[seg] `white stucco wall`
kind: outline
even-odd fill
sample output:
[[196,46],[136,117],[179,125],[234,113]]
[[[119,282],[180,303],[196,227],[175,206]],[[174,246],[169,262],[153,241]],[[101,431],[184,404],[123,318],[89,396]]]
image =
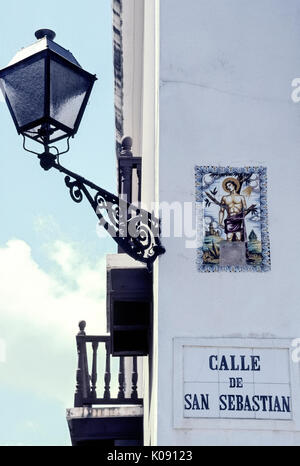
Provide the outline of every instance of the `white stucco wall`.
[[[291,81],[300,75],[300,0],[294,0],[173,0],[160,0],[160,82],[159,115],[160,138],[159,151],[159,201],[195,202],[194,165],[209,165],[266,166],[268,171],[268,202],[272,271],[264,273],[201,273],[196,270],[196,249],[187,249],[183,238],[164,238],[163,243],[167,251],[159,260],[155,307],[158,342],[157,443],[161,445],[194,445],[300,444],[300,432],[277,429],[261,430],[250,421],[241,428],[233,421],[224,424],[202,424],[200,428],[174,428],[173,415],[173,341],[174,337],[251,339],[292,339],[300,336],[299,289],[300,240],[299,236],[300,162],[300,105],[291,101]],[[299,404],[293,407],[299,412]]]

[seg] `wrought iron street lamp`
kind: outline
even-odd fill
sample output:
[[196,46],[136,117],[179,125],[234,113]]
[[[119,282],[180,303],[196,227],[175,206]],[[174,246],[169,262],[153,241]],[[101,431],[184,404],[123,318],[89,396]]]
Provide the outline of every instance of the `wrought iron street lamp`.
[[31,46],[24,48],[16,54],[7,67],[1,71],[1,87],[18,133],[34,140],[46,146],[54,142],[70,136],[74,136],[77,131],[96,77],[83,70],[72,54],[68,51],[54,42],[55,32],[43,29],[36,32],[37,42]]
[[[69,139],[76,134],[94,84],[97,77],[83,70],[72,54],[54,41],[55,33],[48,29],[40,29],[35,34],[38,41],[17,53],[8,66],[0,71],[0,86],[17,130],[23,137],[23,145],[24,149],[37,155],[44,170],[54,168],[66,175],[65,182],[70,191],[70,195],[75,202],[81,202],[84,195],[88,200],[104,228],[108,231],[124,252],[134,258],[151,266],[157,256],[165,251],[160,242],[159,235],[159,221],[146,211],[130,204],[62,166],[59,161],[59,156],[69,150]],[[36,152],[25,146],[28,138],[43,145],[43,152]],[[67,137],[67,148],[61,152],[52,144]]]

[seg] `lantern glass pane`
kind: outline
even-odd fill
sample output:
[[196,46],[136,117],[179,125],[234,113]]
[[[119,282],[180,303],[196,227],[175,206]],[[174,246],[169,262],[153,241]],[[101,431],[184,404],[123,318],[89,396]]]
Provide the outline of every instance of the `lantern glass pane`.
[[5,94],[9,102],[19,127],[26,125],[38,119],[43,117],[44,111],[45,81],[45,61],[43,57],[38,60],[33,62],[20,63],[2,75],[1,80]]
[[90,80],[86,77],[70,68],[51,59],[50,70],[50,116],[59,122],[71,129],[74,129],[75,124],[87,91],[90,86]]

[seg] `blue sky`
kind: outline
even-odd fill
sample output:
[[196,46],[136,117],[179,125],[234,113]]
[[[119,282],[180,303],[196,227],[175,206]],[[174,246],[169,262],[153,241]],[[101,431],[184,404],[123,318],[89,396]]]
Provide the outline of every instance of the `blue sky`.
[[[43,172],[35,156],[24,152],[21,137],[17,133],[5,104],[0,101],[1,142],[0,159],[0,210],[1,214],[0,247],[0,353],[0,398],[5,401],[0,408],[0,445],[70,445],[65,414],[66,408],[72,407],[75,382],[76,358],[75,336],[79,319],[87,320],[87,333],[103,333],[105,329],[105,254],[116,252],[115,244],[111,238],[100,238],[97,234],[97,220],[87,202],[76,204],[71,200],[62,175],[54,171]],[[116,173],[113,89],[112,32],[111,0],[62,1],[52,0],[51,4],[32,0],[25,2],[11,0],[1,7],[0,26],[0,68],[5,67],[18,50],[35,42],[34,32],[44,26],[57,32],[55,41],[71,51],[82,67],[98,77],[77,135],[72,139],[70,152],[61,158],[61,163],[73,171],[77,172],[111,192],[116,192]]]

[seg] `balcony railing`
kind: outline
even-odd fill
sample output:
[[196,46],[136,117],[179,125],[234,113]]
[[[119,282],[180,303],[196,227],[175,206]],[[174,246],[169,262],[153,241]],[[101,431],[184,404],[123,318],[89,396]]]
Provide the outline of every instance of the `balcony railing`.
[[[137,359],[136,355],[132,357],[131,391],[130,396],[126,396],[125,385],[125,360],[123,356],[113,359],[119,359],[118,386],[118,392],[116,397],[111,397],[111,383],[112,379],[111,366],[110,335],[96,336],[86,335],[85,330],[86,323],[82,320],[79,324],[80,330],[76,337],[78,357],[78,364],[76,376],[76,389],[74,401],[74,406],[77,407],[97,405],[132,404],[143,404],[143,399],[138,397],[137,382],[138,382]],[[104,348],[104,372],[102,381],[102,397],[98,397],[97,390],[97,384],[98,350],[103,344]],[[89,372],[88,355],[88,344],[91,344],[91,349],[92,353],[91,358],[91,373]]]

